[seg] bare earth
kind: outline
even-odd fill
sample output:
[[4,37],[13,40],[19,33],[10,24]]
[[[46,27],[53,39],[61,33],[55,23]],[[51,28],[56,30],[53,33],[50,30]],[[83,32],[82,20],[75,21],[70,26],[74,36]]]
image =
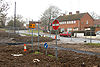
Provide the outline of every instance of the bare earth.
[[[32,52],[32,47],[30,45],[32,44],[26,44],[27,50],[28,51],[24,52],[24,47],[23,43],[22,45],[9,45],[5,43],[11,43],[22,42],[26,43],[25,42],[29,43],[31,42],[31,38],[29,37],[22,37],[18,35],[12,35],[12,36],[8,38],[8,37],[7,33],[3,32],[4,33],[0,33],[0,67],[99,67],[100,65],[100,59],[99,57],[85,54],[73,52],[74,51],[62,50],[58,50],[58,58],[56,61],[55,53],[55,49],[52,49],[48,47],[47,52],[48,50],[48,55],[53,55],[51,56],[47,56],[45,55],[45,51],[44,47],[42,47],[40,47],[40,52],[39,54],[35,54],[35,51],[37,51],[37,42],[38,42],[36,37],[34,37],[33,51]],[[92,46],[81,44],[65,44],[61,43],[58,39],[58,46],[60,46],[66,48],[70,48],[80,50],[89,51],[96,52],[100,53],[100,46]],[[44,44],[46,40],[48,44],[49,45],[55,45],[55,40],[48,38],[41,37],[40,42],[41,45],[43,46],[43,44]],[[13,54],[22,54],[22,56],[13,56]],[[39,62],[35,61],[37,62],[32,61],[35,59],[41,60]]]

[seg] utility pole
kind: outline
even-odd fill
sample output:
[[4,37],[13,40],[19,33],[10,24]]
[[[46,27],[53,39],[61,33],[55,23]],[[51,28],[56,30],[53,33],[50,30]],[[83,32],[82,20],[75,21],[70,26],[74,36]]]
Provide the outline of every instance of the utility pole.
[[40,49],[39,48],[39,22],[38,25],[38,53]]
[[49,26],[50,36],[51,38],[51,11],[50,13],[49,22]]
[[15,3],[14,14],[14,21],[13,26],[14,32],[15,34],[16,26],[16,1]]

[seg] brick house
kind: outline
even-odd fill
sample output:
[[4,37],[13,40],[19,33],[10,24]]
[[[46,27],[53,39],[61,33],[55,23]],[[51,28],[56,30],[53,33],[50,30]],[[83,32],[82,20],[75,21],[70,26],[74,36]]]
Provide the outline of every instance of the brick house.
[[62,33],[63,30],[64,31],[75,31],[86,30],[90,30],[90,27],[93,26],[94,26],[94,20],[90,15],[89,13],[79,13],[79,11],[76,11],[76,14],[72,14],[72,12],[69,12],[69,15],[66,15],[60,16],[57,18],[59,21],[60,26],[59,27]]
[[95,32],[100,31],[100,19],[96,19],[98,20],[94,20],[94,22]]

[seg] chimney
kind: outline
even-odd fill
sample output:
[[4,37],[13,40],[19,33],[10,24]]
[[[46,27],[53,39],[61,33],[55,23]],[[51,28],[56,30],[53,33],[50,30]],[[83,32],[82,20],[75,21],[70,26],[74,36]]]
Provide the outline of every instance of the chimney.
[[81,12],[77,11],[76,10],[76,14],[79,14]]
[[66,14],[63,14],[64,17]]
[[72,12],[69,12],[69,15],[72,15]]

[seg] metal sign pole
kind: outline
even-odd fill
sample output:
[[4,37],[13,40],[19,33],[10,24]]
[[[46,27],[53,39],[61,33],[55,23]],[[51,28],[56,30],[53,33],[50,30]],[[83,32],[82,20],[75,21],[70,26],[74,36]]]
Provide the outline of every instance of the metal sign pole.
[[50,29],[50,38],[51,36],[51,27]]
[[72,32],[71,34],[71,42],[72,40]]
[[47,54],[47,48],[45,48],[46,52],[46,56]]
[[32,53],[33,51],[33,27],[32,29]]
[[56,43],[55,52],[56,60],[57,58],[57,32],[59,25],[59,21],[58,20],[54,20],[52,24],[53,29],[56,30]]
[[56,53],[55,55],[57,60],[57,30],[56,31],[56,49],[55,47],[56,51],[55,53]]
[[38,24],[38,52],[39,50],[39,22]]
[[49,24],[49,29],[50,27],[49,31],[50,29],[50,38],[51,36],[51,14],[50,12]]

